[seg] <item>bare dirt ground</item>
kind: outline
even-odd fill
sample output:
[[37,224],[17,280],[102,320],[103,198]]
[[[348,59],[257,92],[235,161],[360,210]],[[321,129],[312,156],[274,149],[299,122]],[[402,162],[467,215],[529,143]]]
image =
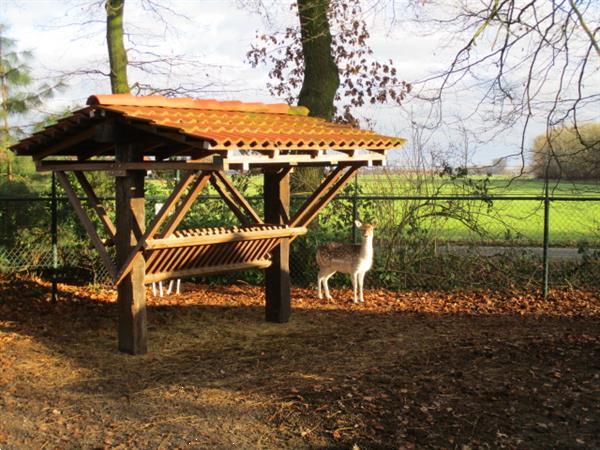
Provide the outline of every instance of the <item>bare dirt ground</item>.
[[242,285],[225,287],[186,286],[183,295],[149,300],[150,354],[136,358],[116,352],[116,311],[113,292],[61,285],[63,296],[56,305],[49,302],[49,285],[34,279],[0,279],[0,448],[223,448],[461,448],[600,448],[600,297],[597,292],[553,291],[548,302],[520,292],[478,292],[464,293],[368,291],[365,305],[350,305],[348,291],[335,291],[338,301],[317,301],[312,291],[294,290],[294,311],[290,323],[281,325],[263,322],[262,289]]

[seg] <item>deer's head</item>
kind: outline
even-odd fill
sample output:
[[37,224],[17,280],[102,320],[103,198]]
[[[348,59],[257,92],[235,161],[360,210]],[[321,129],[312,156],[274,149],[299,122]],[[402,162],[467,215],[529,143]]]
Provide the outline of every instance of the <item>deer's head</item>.
[[355,224],[356,226],[360,231],[364,239],[365,238],[373,236],[374,232],[374,228],[376,227],[376,223],[370,224],[363,223],[356,219]]

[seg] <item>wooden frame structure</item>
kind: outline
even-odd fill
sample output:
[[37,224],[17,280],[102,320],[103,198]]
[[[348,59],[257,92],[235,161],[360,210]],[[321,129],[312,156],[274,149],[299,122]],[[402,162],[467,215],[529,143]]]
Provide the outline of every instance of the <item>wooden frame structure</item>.
[[[134,354],[147,352],[145,284],[174,278],[214,274],[232,270],[265,269],[266,320],[286,323],[290,314],[289,249],[294,238],[306,233],[310,224],[360,167],[385,164],[385,150],[404,144],[402,139],[385,137],[371,132],[307,117],[307,111],[285,105],[247,104],[236,102],[114,95],[89,97],[88,106],[14,146],[18,155],[32,155],[39,171],[54,171],[77,215],[117,287],[119,311],[119,350]],[[210,183],[240,222],[240,227],[183,230],[178,227],[202,191]],[[182,176],[161,209],[146,227],[144,181],[148,170],[182,170]],[[293,167],[327,166],[332,168],[320,185],[297,211],[290,212],[289,178]],[[264,177],[264,214],[259,214],[236,188],[225,172],[233,170],[259,170]],[[85,173],[90,171],[103,171],[115,177],[115,224],[96,194]],[[103,230],[103,239],[79,197],[78,187]],[[116,247],[115,259],[108,249]]]

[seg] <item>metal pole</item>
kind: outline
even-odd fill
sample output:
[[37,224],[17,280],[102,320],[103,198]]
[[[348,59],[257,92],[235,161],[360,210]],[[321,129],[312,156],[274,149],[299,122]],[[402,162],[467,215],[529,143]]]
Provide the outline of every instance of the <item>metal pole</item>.
[[58,263],[57,244],[58,240],[57,223],[57,203],[56,180],[55,172],[52,172],[51,201],[51,232],[52,254],[52,302],[57,302],[57,275]]
[[358,239],[357,232],[355,224],[355,221],[358,220],[357,201],[358,203],[358,174],[354,174],[354,193],[352,199],[352,216],[353,218],[351,226],[352,228],[352,239],[354,244],[356,244]]
[[544,219],[543,242],[543,296],[545,300],[548,296],[549,282],[549,262],[548,258],[549,238],[549,222],[550,202],[548,188],[548,182],[546,181],[545,191],[544,206]]

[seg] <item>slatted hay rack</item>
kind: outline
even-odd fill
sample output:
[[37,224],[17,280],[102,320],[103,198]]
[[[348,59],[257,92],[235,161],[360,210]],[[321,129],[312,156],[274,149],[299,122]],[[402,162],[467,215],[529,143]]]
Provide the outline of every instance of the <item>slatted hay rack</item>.
[[146,263],[146,282],[151,282],[196,275],[206,275],[257,268],[262,269],[271,266],[270,253],[282,239],[288,239],[306,233],[306,227],[291,228],[287,226],[263,224],[249,227],[219,228],[210,228],[176,231],[172,238],[150,240],[145,247],[144,256]]
[[[119,308],[119,350],[134,354],[147,352],[145,284],[170,278],[213,274],[234,270],[265,269],[266,320],[285,323],[290,315],[289,247],[293,239],[307,232],[307,227],[360,167],[384,165],[386,151],[402,145],[405,140],[309,117],[307,108],[284,105],[187,99],[169,99],[157,96],[141,97],[120,94],[91,96],[87,106],[13,146],[17,155],[33,157],[38,171],[53,171],[116,285]],[[181,221],[209,182],[239,220],[241,226],[231,228],[179,229]],[[148,171],[181,170],[182,176],[162,208],[146,228],[144,179]],[[316,166],[329,168],[322,182],[298,210],[290,211],[289,177],[293,167]],[[259,214],[236,188],[228,176],[228,171],[261,171],[264,181],[264,214]],[[100,201],[86,175],[89,171],[103,171],[115,178],[115,224]],[[77,182],[85,195],[87,209],[81,201],[72,181]],[[88,209],[96,215],[101,226],[100,232],[88,214]],[[116,246],[116,260],[110,257],[108,245]]]

